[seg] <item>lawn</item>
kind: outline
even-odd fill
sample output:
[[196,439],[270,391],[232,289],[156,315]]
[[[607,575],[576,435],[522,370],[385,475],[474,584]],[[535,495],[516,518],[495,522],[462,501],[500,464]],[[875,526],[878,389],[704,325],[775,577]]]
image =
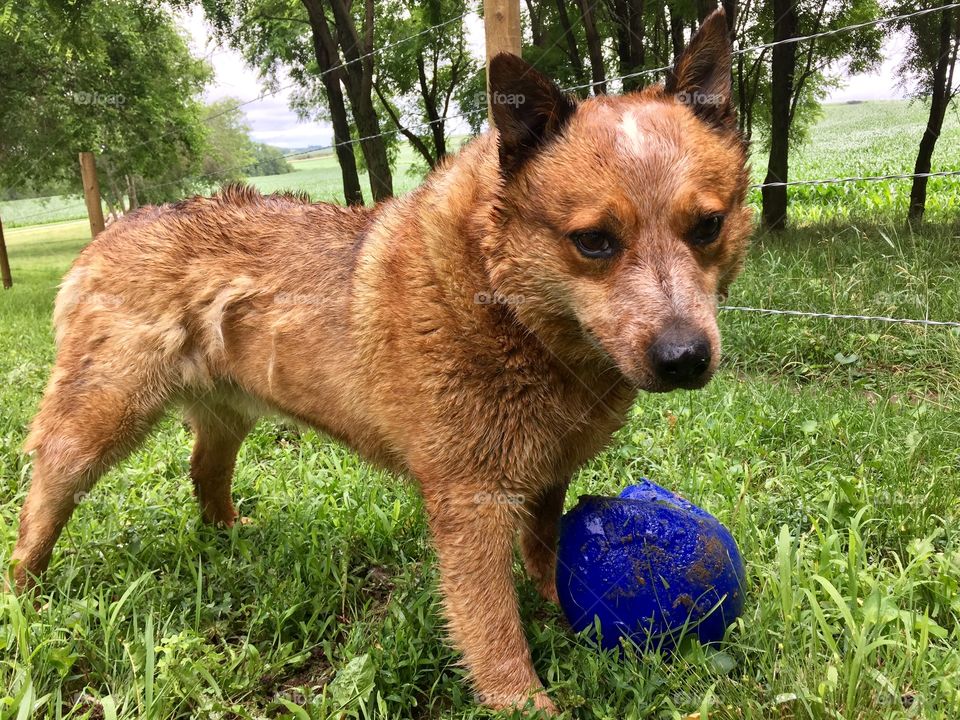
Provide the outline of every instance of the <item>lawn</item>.
[[[673,659],[627,647],[623,657],[601,653],[566,627],[558,609],[541,603],[517,564],[521,609],[539,673],[569,718],[835,718],[957,718],[960,707],[960,329],[769,316],[727,311],[720,313],[726,354],[719,374],[704,391],[640,397],[614,445],[578,473],[567,502],[586,492],[610,494],[644,475],[680,492],[728,524],[748,565],[748,608],[719,648],[688,646]],[[200,524],[187,475],[191,434],[171,415],[147,444],[106,477],[77,511],[55,554],[37,604],[0,594],[0,698],[0,717],[246,718],[490,718],[474,704],[455,653],[444,644],[435,565],[420,502],[414,490],[327,439],[278,421],[262,421],[242,448],[233,493],[249,523],[225,532]],[[883,219],[875,222],[834,215],[778,237],[758,236],[730,304],[960,321],[960,237],[955,224],[932,223],[914,231]],[[49,316],[58,279],[87,238],[85,222],[9,230],[7,236],[16,284],[0,301],[0,538],[0,563],[10,551],[31,468],[19,450],[53,358]],[[849,118],[828,114],[819,157],[796,161],[796,171],[820,176],[861,172]],[[911,152],[895,132],[868,152],[877,168],[899,169]],[[296,176],[319,195],[336,181],[324,159],[303,163]]]

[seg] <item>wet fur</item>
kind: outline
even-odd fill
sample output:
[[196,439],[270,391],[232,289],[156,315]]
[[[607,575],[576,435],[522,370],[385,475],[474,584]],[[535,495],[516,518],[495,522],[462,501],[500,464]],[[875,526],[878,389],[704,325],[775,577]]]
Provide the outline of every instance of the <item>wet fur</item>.
[[[341,439],[370,461],[413,479],[422,491],[438,556],[445,607],[453,643],[462,651],[481,700],[494,708],[522,704],[553,710],[533,667],[517,608],[511,569],[516,534],[526,566],[544,597],[554,599],[555,537],[565,491],[573,472],[607,444],[640,389],[667,390],[651,373],[644,352],[666,323],[678,317],[704,330],[719,356],[715,298],[739,270],[749,230],[744,147],[736,133],[656,86],[636,95],[594,98],[566,109],[549,98],[532,110],[543,129],[501,113],[496,131],[477,138],[410,194],[368,209],[344,208],[289,195],[264,197],[250,188],[230,187],[216,196],[140,210],[110,227],[85,248],[65,279],[54,309],[58,358],[25,447],[35,458],[32,485],[22,514],[13,575],[21,588],[46,567],[58,536],[80,497],[104,471],[142,441],[158,417],[171,405],[182,406],[197,435],[190,470],[205,520],[230,525],[237,518],[229,495],[235,452],[259,415],[287,415]],[[579,256],[566,234],[594,224],[614,224],[625,241],[622,255],[601,265]],[[705,208],[727,213],[723,239],[710,249],[693,249],[683,239],[688,224]],[[507,90],[543,77],[500,59],[496,73]],[[706,43],[725,44],[708,20]],[[556,88],[526,87],[538,97]]]

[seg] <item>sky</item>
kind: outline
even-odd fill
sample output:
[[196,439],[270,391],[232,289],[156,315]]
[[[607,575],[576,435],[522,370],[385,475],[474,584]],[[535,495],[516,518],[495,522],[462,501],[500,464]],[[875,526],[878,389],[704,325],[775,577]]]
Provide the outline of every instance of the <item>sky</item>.
[[[281,91],[271,95],[265,88],[256,71],[247,67],[241,55],[233,50],[218,46],[212,39],[201,10],[195,9],[178,12],[179,23],[189,35],[194,53],[208,58],[214,68],[215,76],[207,91],[206,100],[212,101],[228,97],[244,103],[242,108],[254,140],[287,149],[330,144],[332,133],[329,123],[301,120],[288,106],[289,92]],[[844,77],[842,86],[831,93],[826,102],[886,99],[903,97],[903,93],[897,86],[894,72],[898,59],[903,54],[904,42],[903,36],[893,35],[886,40],[883,54],[885,61],[875,73]],[[471,17],[467,19],[470,49],[478,55],[483,53],[483,28],[479,18]],[[453,130],[466,131],[466,127]]]

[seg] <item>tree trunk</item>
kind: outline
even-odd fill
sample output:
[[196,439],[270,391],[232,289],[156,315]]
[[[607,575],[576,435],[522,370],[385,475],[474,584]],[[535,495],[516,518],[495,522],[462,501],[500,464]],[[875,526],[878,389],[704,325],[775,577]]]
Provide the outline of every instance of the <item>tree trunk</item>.
[[717,5],[716,0],[696,0],[697,11],[698,21],[701,25],[705,19],[716,9]]
[[321,6],[317,0],[302,0],[307,10],[311,27],[314,52],[321,74],[321,79],[325,90],[333,128],[334,149],[340,166],[345,200],[348,205],[360,205],[364,202],[355,155],[351,141],[350,125],[341,85],[341,70],[335,67],[340,64],[334,41]]
[[423,140],[408,128],[402,124],[401,118],[389,102],[389,99],[385,96],[378,83],[375,83],[374,88],[381,102],[390,116],[398,130],[405,136],[412,146],[426,161],[431,169],[435,168],[437,162],[430,150]]
[[[952,80],[957,51],[952,42],[952,10],[942,10],[939,36],[937,62],[933,69],[933,77],[930,112],[927,125],[920,143],[914,171],[915,175],[931,172],[933,153],[941,132],[951,90],[952,82],[948,82],[948,76]],[[909,221],[921,220],[925,210],[928,177],[913,177],[908,216]]]
[[655,8],[655,12],[654,31],[652,39],[651,48],[653,52],[655,66],[663,66],[669,64],[669,56],[665,50],[667,42],[666,41],[669,36],[669,27],[666,12],[666,5],[663,3],[656,3]]
[[540,48],[546,47],[546,37],[544,32],[543,13],[539,3],[535,3],[534,0],[525,0],[528,13],[530,19],[532,40],[534,46]]
[[674,61],[679,57],[685,45],[684,38],[684,20],[680,11],[675,2],[669,4],[670,16],[670,34]]
[[[796,43],[786,43],[772,47],[771,82],[771,121],[770,152],[765,183],[779,183],[788,181],[788,170],[790,115],[796,52]],[[780,231],[786,227],[787,199],[787,186],[762,187],[762,214],[764,226],[771,231]],[[796,36],[797,18],[796,0],[773,0],[774,28],[774,41],[778,42]]]
[[5,290],[11,288],[13,284],[11,272],[3,231],[2,218],[0,218],[0,278],[2,278],[2,285]]
[[[366,0],[364,8],[364,41],[359,38],[350,7],[350,0],[328,0],[333,10],[339,43],[344,55],[345,84],[354,119],[360,138],[360,145],[366,162],[372,194],[376,202],[393,196],[392,177],[386,145],[381,132],[379,119],[373,100],[373,0]],[[313,3],[320,0],[306,0]]]
[[584,26],[590,60],[593,94],[606,94],[606,82],[601,40],[594,21],[593,10],[594,0],[579,0],[581,15]]
[[[630,73],[641,72],[645,64],[644,41],[645,30],[644,17],[645,4],[644,0],[629,0],[629,20],[628,24],[629,38],[629,53]],[[644,85],[643,77],[632,77],[624,81],[624,90],[628,91],[638,89]]]
[[578,81],[582,81],[585,77],[582,57],[581,57],[577,43],[576,35],[573,31],[567,10],[567,0],[556,0],[559,21],[567,46],[567,53]]
[[612,0],[611,10],[616,32],[617,44],[617,51],[620,75],[625,75],[631,71],[630,50],[630,31],[629,26],[630,12],[627,0]]
[[134,176],[126,175],[128,191],[128,205],[129,211],[137,210],[140,206],[136,189],[136,180]]
[[[439,70],[439,49],[434,45],[431,49],[432,73],[430,83],[427,78],[425,60],[423,56],[423,46],[417,49],[417,59],[418,79],[431,134],[434,146],[434,160],[430,166],[434,167],[446,154],[445,131],[445,122],[439,111],[437,99],[438,88],[437,86]],[[456,64],[451,70],[451,83],[456,84]]]
[[724,9],[727,23],[728,33],[731,41],[735,40],[736,34],[736,24],[739,4],[737,0],[722,0],[721,4]]

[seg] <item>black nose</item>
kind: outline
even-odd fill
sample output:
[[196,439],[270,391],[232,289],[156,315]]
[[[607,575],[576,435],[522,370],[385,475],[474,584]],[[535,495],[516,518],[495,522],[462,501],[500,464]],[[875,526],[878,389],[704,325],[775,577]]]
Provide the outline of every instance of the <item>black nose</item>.
[[705,333],[685,324],[674,324],[667,327],[650,347],[649,356],[655,374],[662,381],[678,387],[696,387],[705,382],[711,359],[710,343]]

